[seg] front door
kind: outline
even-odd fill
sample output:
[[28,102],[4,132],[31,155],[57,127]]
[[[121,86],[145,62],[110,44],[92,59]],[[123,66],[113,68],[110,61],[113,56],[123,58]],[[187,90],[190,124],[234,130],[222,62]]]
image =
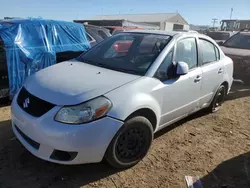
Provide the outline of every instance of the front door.
[[[162,105],[161,107],[162,111],[160,122],[160,126],[165,126],[172,123],[172,122],[176,121],[193,112],[200,108],[200,104],[199,103],[201,86],[202,78],[202,70],[198,65],[197,44],[195,38],[183,38],[177,42],[176,47],[175,54],[173,55],[175,63],[180,61],[185,62],[189,65],[189,72],[185,75],[180,76],[176,78],[167,77],[166,79],[162,81],[164,85],[161,89],[163,94]],[[172,53],[171,51],[167,56],[164,61],[159,68],[158,71],[166,70],[169,65],[172,61],[170,57]]]

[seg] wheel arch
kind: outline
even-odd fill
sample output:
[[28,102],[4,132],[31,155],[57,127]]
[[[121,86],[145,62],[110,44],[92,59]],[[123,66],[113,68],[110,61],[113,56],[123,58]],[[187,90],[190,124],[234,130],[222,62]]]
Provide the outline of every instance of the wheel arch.
[[225,81],[220,85],[224,85],[226,89],[227,93],[225,94],[228,94],[229,90],[229,83],[226,81]]
[[153,126],[153,130],[155,131],[157,126],[157,117],[154,111],[149,108],[142,108],[138,109],[130,114],[125,120],[126,122],[129,118],[130,119],[137,116],[142,116],[148,119],[152,125]]

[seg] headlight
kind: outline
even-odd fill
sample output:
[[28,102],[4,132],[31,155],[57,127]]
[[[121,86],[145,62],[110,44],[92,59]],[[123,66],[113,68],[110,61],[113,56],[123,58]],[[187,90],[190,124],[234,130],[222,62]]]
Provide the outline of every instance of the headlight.
[[86,123],[92,121],[101,117],[105,116],[110,109],[112,105],[112,104],[107,98],[103,97],[99,97],[94,99],[78,105],[72,106],[66,106],[60,109],[56,115],[54,120],[61,122],[71,124],[77,124]]

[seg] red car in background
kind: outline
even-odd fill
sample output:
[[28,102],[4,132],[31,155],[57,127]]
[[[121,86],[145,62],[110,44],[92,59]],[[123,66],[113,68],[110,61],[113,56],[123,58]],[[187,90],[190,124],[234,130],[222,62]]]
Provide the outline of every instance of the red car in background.
[[105,26],[105,28],[109,29],[111,34],[114,35],[124,31],[133,30],[144,30],[142,28],[134,27],[120,26]]

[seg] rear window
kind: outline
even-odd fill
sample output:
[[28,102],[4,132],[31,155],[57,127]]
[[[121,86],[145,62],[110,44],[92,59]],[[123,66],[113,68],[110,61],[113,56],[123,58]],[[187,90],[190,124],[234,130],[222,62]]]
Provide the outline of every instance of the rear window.
[[223,46],[231,48],[249,49],[250,49],[250,33],[239,33],[235,35],[230,38],[225,42]]

